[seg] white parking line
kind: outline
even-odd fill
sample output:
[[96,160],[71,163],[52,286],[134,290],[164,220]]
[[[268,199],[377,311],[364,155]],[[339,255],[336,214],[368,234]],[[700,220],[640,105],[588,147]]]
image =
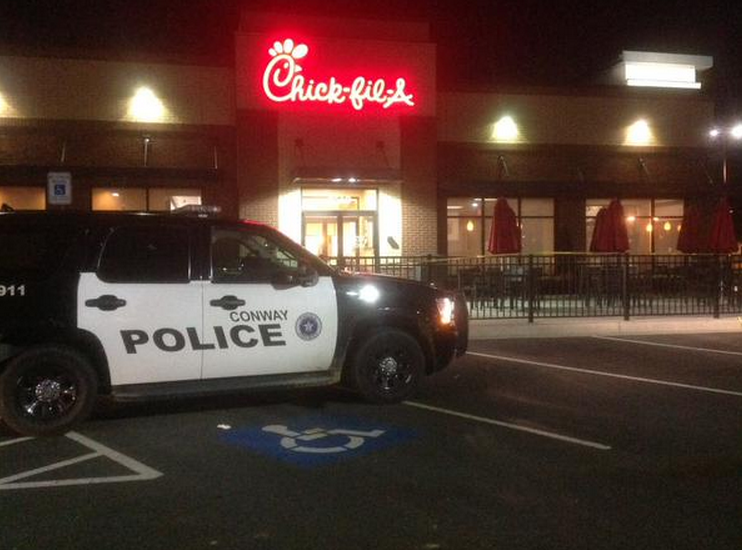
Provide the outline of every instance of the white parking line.
[[742,392],[709,387],[699,386],[663,380],[610,373],[566,366],[536,361],[527,360],[504,356],[500,356],[473,352],[467,352],[468,355],[533,366],[552,369],[613,378],[651,384],[667,386],[718,394],[729,395],[737,397],[742,397]]
[[[70,459],[53,463],[42,467],[5,477],[0,479],[0,491],[7,490],[80,485],[151,480],[160,477],[161,473],[135,460],[82,435],[75,432],[69,432],[66,437],[93,451]],[[134,472],[128,475],[122,475],[69,479],[63,479],[39,481],[19,481],[44,473],[60,469],[72,465],[100,457],[107,458]],[[27,441],[34,438],[19,438],[1,443],[0,445],[6,445]]]
[[514,430],[520,431],[569,443],[588,447],[601,450],[611,450],[610,446],[604,444],[576,438],[555,433],[510,423],[451,410],[432,406],[417,402],[405,401],[405,405],[471,420]]
[[742,356],[742,352],[729,351],[710,348],[705,348],[679,345],[653,342],[615,337],[594,335],[592,338],[645,345],[652,346],[686,350],[704,352],[738,356]]
[[4,441],[0,442],[0,447],[7,446],[14,444],[19,443],[33,439],[32,437],[19,437],[21,438],[10,439],[12,440]]

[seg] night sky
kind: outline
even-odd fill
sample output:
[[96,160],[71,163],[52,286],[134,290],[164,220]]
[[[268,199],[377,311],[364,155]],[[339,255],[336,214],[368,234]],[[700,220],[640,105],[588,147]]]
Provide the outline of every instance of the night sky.
[[386,0],[320,0],[300,1],[278,0],[125,0],[73,2],[61,0],[0,0],[0,51],[28,53],[78,49],[112,51],[119,55],[195,56],[209,63],[233,64],[233,33],[237,28],[240,10],[244,8],[280,13],[333,15],[382,19],[404,19],[430,21],[433,39],[439,46],[439,85],[443,90],[470,84],[495,88],[501,85],[580,86],[588,83],[615,62],[622,50],[643,50],[712,55],[716,65],[706,81],[723,116],[742,116],[742,3],[738,0],[674,1],[554,0],[409,0],[401,2]]

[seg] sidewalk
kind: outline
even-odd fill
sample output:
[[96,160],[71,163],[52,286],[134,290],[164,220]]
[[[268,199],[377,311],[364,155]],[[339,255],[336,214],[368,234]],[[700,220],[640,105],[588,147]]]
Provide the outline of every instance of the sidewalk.
[[725,332],[739,332],[742,338],[742,321],[736,316],[728,316],[718,319],[708,316],[657,316],[655,317],[636,317],[626,321],[619,317],[551,318],[538,318],[530,325],[526,319],[470,320],[469,340],[520,338],[544,338],[581,337],[597,335],[605,336]]

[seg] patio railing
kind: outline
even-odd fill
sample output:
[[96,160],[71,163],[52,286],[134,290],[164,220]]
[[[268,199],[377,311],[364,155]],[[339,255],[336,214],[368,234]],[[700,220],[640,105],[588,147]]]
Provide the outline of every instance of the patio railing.
[[664,315],[714,315],[742,313],[742,256],[702,254],[682,255],[652,255],[556,253],[540,255],[518,255],[438,258],[430,256],[378,257],[374,258],[330,258],[330,264],[351,271],[380,273],[435,284],[440,287],[462,292],[466,297],[471,317],[478,319],[515,318],[564,317],[619,316],[628,319],[633,316]]

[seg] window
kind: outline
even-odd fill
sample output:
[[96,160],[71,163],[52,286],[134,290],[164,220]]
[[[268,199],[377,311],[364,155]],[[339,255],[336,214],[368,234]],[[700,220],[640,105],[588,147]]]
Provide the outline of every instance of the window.
[[[455,256],[472,256],[485,254],[492,223],[496,198],[475,198],[449,198],[447,202],[447,221],[448,255]],[[540,253],[554,251],[554,200],[547,198],[507,198],[508,203],[515,212],[521,229],[523,253]]]
[[147,202],[146,189],[142,188],[96,188],[92,190],[92,210],[117,211],[147,211]]
[[7,204],[15,210],[44,210],[46,207],[46,200],[45,189],[42,187],[30,187],[10,186],[8,187],[0,187],[0,205]]
[[186,229],[169,227],[146,228],[134,227],[117,228],[108,238],[103,250],[97,272],[102,279],[109,282],[130,283],[172,283],[189,282],[189,236]]
[[212,280],[217,283],[234,282],[271,282],[277,273],[299,270],[299,257],[267,236],[247,230],[243,231],[221,230],[213,230],[211,248]]
[[[636,254],[663,253],[676,253],[677,240],[683,215],[683,199],[622,199],[621,203],[623,207],[630,247],[629,252]],[[612,199],[587,199],[586,204],[586,241],[588,250],[594,232],[596,216],[601,207],[607,207]]]
[[201,205],[201,191],[197,188],[162,188],[158,187],[146,188],[119,188],[108,187],[104,188],[93,188],[92,193],[92,210],[117,211],[167,211],[193,204]]

